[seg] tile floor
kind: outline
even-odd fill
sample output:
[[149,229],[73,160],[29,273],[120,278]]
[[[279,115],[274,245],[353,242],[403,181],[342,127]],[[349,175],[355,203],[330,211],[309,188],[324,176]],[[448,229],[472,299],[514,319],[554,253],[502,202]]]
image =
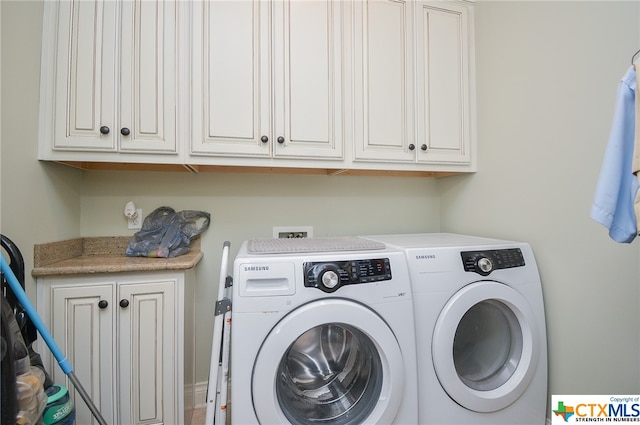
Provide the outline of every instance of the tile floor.
[[[191,425],[205,425],[206,415],[206,408],[205,406],[194,409],[192,416],[192,421]],[[231,423],[230,413],[229,411],[226,420],[226,425],[230,425]]]
[[206,409],[205,407],[202,407],[194,409],[192,416],[192,425],[205,425],[206,413]]

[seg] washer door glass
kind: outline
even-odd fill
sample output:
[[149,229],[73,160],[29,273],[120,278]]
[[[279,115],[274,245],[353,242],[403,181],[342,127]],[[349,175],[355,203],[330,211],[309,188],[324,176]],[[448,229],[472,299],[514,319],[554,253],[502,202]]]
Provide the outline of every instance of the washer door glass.
[[522,332],[517,318],[511,309],[501,301],[491,299],[479,302],[469,309],[459,322],[453,341],[453,361],[459,377],[468,386],[476,390],[493,390],[505,384],[513,375],[520,361],[523,341]]
[[256,357],[252,377],[252,401],[258,422],[265,424],[323,424],[340,425],[370,423],[391,424],[398,413],[404,395],[405,378],[405,366],[401,349],[395,335],[386,322],[371,309],[361,304],[348,300],[335,298],[319,300],[300,306],[283,317],[266,336]]
[[335,424],[362,423],[367,417],[379,399],[381,388],[382,365],[376,347],[369,337],[357,329],[342,323],[330,323],[314,327],[304,333],[292,343],[280,362],[276,391],[279,404],[284,414],[291,423],[302,424],[328,423]]
[[440,384],[451,398],[465,408],[479,412],[493,412],[504,408],[518,399],[526,389],[534,376],[540,355],[540,336],[535,317],[527,301],[519,292],[507,285],[493,281],[479,281],[466,286],[452,296],[443,308],[435,324],[432,342],[432,353],[433,365]]

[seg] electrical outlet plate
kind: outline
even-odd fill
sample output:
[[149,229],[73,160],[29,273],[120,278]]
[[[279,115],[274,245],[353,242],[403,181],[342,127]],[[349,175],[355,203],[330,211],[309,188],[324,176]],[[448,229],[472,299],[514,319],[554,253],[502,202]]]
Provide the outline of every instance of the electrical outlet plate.
[[313,237],[313,226],[283,226],[281,227],[273,227],[273,238],[309,238]]
[[135,218],[128,218],[128,229],[132,230],[136,230],[141,229],[142,225],[143,218],[142,215],[142,209],[136,209],[136,214]]

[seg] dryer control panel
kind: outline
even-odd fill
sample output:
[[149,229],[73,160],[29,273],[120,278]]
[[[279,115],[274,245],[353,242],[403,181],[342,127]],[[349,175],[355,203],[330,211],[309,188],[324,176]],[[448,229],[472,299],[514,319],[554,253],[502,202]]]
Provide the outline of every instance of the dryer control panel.
[[334,292],[342,286],[391,280],[392,276],[391,271],[390,262],[388,258],[381,258],[379,259],[366,259],[343,261],[335,261],[309,262],[304,264],[304,283],[305,287],[314,287],[326,292]]
[[461,252],[461,255],[465,271],[478,273],[483,276],[489,275],[493,270],[513,268],[514,267],[521,267],[525,265],[524,257],[520,248],[513,248],[511,249],[490,250],[482,251],[471,251]]

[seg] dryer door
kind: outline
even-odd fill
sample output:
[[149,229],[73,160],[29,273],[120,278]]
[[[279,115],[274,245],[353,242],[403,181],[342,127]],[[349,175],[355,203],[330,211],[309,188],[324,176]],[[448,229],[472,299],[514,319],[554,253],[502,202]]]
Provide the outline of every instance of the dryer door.
[[404,366],[400,348],[394,334],[383,319],[370,309],[360,304],[342,299],[324,299],[301,306],[283,318],[267,336],[257,356],[253,371],[252,398],[259,423],[272,424],[332,424],[391,423],[396,415],[403,396],[404,380]]
[[456,293],[447,303],[440,314],[434,329],[432,351],[434,367],[440,384],[452,399],[465,408],[479,412],[491,412],[499,410],[516,401],[528,386],[535,372],[539,356],[539,334],[532,310],[524,297],[518,292],[507,285],[493,281],[480,281],[466,286]]

